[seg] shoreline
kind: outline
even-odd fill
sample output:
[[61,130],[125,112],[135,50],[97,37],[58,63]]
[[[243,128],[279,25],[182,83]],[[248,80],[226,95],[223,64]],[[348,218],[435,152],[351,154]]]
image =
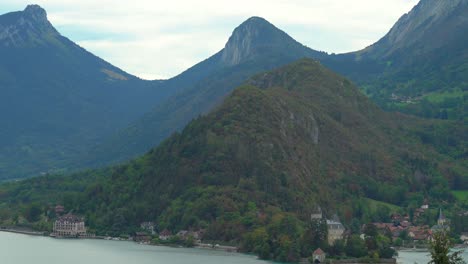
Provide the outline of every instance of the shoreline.
[[[143,245],[165,247],[178,248],[183,246],[174,245],[154,244],[137,242],[133,240],[123,239],[115,237],[96,236],[84,237],[73,238],[61,237],[56,237],[48,235],[46,231],[41,232],[37,231],[31,231],[18,229],[6,228],[0,228],[0,232],[4,232],[11,233],[26,235],[35,236],[41,236],[50,238],[55,239],[66,239],[101,240],[113,241],[132,242],[139,245]],[[194,245],[192,248],[208,250],[217,251],[221,251],[231,253],[240,253],[237,247],[221,245],[217,245],[207,244],[199,243],[201,244]]]
[[16,229],[4,228],[0,228],[0,231],[3,232],[13,233],[20,234],[35,236],[43,236],[47,237],[46,232],[32,231],[22,230]]

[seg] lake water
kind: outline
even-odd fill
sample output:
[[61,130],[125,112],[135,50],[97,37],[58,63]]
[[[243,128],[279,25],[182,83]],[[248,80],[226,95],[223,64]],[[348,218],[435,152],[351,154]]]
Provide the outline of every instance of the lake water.
[[[141,245],[132,242],[120,241],[72,239],[54,239],[46,237],[41,237],[10,233],[0,232],[0,264],[95,264],[168,264],[262,264],[272,264],[269,262],[258,260],[255,256],[218,251],[197,249],[176,248]],[[399,251],[398,263],[407,264],[415,264],[413,263],[425,264],[429,262],[428,252]],[[464,252],[464,258],[468,263],[468,252]]]
[[[404,251],[400,251],[398,255],[397,263],[408,264],[412,264],[416,263],[421,264],[427,264],[430,260],[430,256],[428,252],[424,252]],[[466,250],[463,254],[464,261],[465,260],[468,264],[468,253]]]
[[0,264],[95,264],[195,264],[268,264],[269,262],[259,260],[254,256],[210,250],[196,249],[161,247],[145,245],[140,245],[132,242],[122,241],[92,240],[77,239],[73,240],[60,239],[56,239],[45,237],[38,237],[19,234],[0,232]]

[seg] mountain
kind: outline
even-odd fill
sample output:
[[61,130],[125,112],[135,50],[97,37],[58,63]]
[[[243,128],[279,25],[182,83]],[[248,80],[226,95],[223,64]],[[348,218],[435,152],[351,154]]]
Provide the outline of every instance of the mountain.
[[466,103],[468,82],[468,37],[466,33],[468,29],[468,1],[464,0],[443,1],[431,0],[422,0],[407,14],[403,15],[385,36],[374,44],[360,51],[332,56],[327,65],[351,78],[362,86],[365,92],[381,106],[389,110],[406,112],[429,118],[454,119],[464,119],[468,116]]
[[23,11],[8,13],[0,16],[0,119],[2,123],[0,130],[0,179],[14,178],[37,175],[41,172],[49,172],[71,167],[72,161],[77,156],[86,155],[89,146],[94,145],[106,135],[123,128],[149,110],[163,95],[155,83],[143,81],[115,67],[85,50],[60,34],[47,19],[46,11],[37,5],[30,5]]
[[[5,225],[14,221],[14,211],[22,207],[26,213],[33,205],[40,213],[55,204],[64,204],[67,209],[85,216],[91,229],[100,234],[118,235],[136,230],[143,221],[155,221],[160,231],[166,228],[172,231],[205,229],[204,240],[225,241],[242,246],[243,250],[257,253],[268,252],[264,257],[281,261],[290,260],[309,254],[313,246],[307,246],[307,235],[311,213],[319,204],[328,217],[337,212],[346,225],[356,220],[358,227],[367,221],[386,221],[391,209],[420,204],[425,197],[430,197],[432,206],[453,204],[454,199],[449,191],[449,182],[460,188],[468,188],[468,168],[463,156],[453,155],[452,151],[459,146],[466,146],[466,127],[459,129],[450,121],[429,121],[403,115],[383,112],[365,96],[347,79],[332,72],[316,61],[304,59],[281,68],[257,75],[235,90],[212,112],[189,123],[180,134],[176,133],[142,157],[112,168],[84,172],[69,176],[46,176],[0,186],[0,212]],[[433,142],[451,140],[454,145],[444,153],[426,142],[429,137]],[[377,219],[369,204],[379,202],[378,209],[384,211],[382,218]],[[259,238],[270,246],[266,250],[258,250]],[[448,129],[442,134],[437,126]],[[36,222],[36,227],[45,227]],[[22,219],[21,213],[16,219]]]
[[94,166],[111,162],[122,161],[146,151],[159,143],[173,132],[181,129],[194,118],[211,110],[227,95],[237,86],[254,74],[283,65],[304,57],[315,58],[325,58],[326,53],[315,51],[304,46],[264,19],[257,17],[252,17],[236,28],[223,49],[211,57],[189,69],[173,79],[167,80],[164,84],[165,89],[175,91],[175,95],[156,107],[126,129],[120,131],[92,150],[91,154],[83,158],[88,166]]
[[363,50],[346,54],[330,55],[307,48],[264,19],[252,17],[236,28],[223,49],[211,57],[169,80],[151,82],[139,80],[89,53],[58,33],[47,20],[45,11],[37,6],[28,6],[24,11],[0,15],[0,56],[0,86],[2,94],[0,101],[0,118],[6,122],[0,129],[0,177],[11,178],[35,175],[41,172],[100,166],[126,160],[147,151],[176,131],[180,130],[194,118],[207,113],[220,103],[237,86],[254,74],[283,65],[304,57],[318,59],[326,66],[346,76],[359,85],[364,93],[386,110],[404,112],[430,118],[451,119],[466,123],[466,61],[466,16],[467,8],[466,1],[444,1],[422,0],[414,9],[399,20],[386,36],[373,45]]
[[326,66],[348,77],[360,86],[362,91],[386,110],[404,112],[424,117],[431,118],[462,120],[466,119],[467,55],[465,31],[468,27],[466,16],[467,1],[445,1],[423,0],[399,20],[386,36],[366,49],[352,53],[333,55],[315,51],[300,44],[285,33],[262,18],[255,17],[251,18],[235,29],[223,50],[166,83],[170,89],[177,90],[178,94],[158,106],[130,126],[111,137],[91,151],[94,155],[89,156],[90,164],[96,161],[121,161],[141,153],[156,145],[172,133],[179,130],[193,118],[210,110],[215,106],[239,84],[253,74],[280,66],[303,57],[318,59]]

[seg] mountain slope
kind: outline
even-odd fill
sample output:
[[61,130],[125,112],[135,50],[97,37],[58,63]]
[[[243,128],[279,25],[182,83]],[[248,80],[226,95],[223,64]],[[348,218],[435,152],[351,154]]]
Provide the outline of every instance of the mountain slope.
[[156,145],[175,131],[182,129],[193,118],[209,111],[215,106],[238,85],[254,74],[283,65],[304,57],[319,58],[326,57],[325,53],[312,50],[299,43],[267,21],[258,17],[252,17],[236,28],[223,49],[208,59],[198,64],[176,77],[165,82],[164,88],[178,93],[163,103],[158,105],[150,112],[126,129],[121,131],[92,150],[93,155],[83,158],[88,160],[87,165],[96,165],[95,160],[101,161],[103,157],[107,161],[122,161],[136,155],[144,152]]
[[[468,167],[462,156],[454,157],[438,152],[430,145],[426,145],[416,129],[430,123],[420,119],[384,112],[364,97],[351,82],[311,60],[302,60],[277,70],[256,76],[237,89],[214,111],[193,121],[179,134],[175,134],[145,155],[125,164],[102,170],[89,171],[70,176],[48,176],[0,186],[0,209],[29,207],[32,202],[44,210],[51,204],[64,204],[70,210],[86,216],[89,225],[100,234],[119,234],[133,230],[143,221],[157,221],[160,229],[168,228],[173,231],[206,228],[205,239],[228,241],[234,243],[247,243],[246,238],[258,228],[267,228],[282,219],[288,219],[300,226],[295,232],[277,231],[295,244],[302,235],[312,212],[319,204],[328,215],[338,212],[347,225],[354,218],[369,222],[370,216],[363,213],[368,198],[403,206],[428,194],[434,206],[454,200],[448,189],[447,178],[456,177],[458,187],[466,188],[468,182],[466,178]],[[443,135],[433,134],[434,139],[451,137],[457,146],[467,146],[465,127],[458,137],[452,130]],[[5,223],[12,220],[7,212],[3,212]],[[279,240],[272,236],[271,245],[275,247]],[[439,122],[449,128],[453,122]],[[279,260],[283,259],[278,252],[272,250]],[[246,250],[253,250],[244,244]]]
[[466,119],[467,115],[466,97],[468,96],[468,38],[466,32],[468,28],[468,2],[464,0],[445,1],[427,0],[422,0],[407,14],[403,15],[386,35],[376,43],[363,50],[347,54],[332,56],[326,64],[351,78],[360,84],[368,95],[382,106],[390,110],[398,110],[429,118],[456,119]]
[[88,52],[60,34],[48,21],[45,10],[36,5],[30,5],[23,11],[0,15],[0,112],[0,119],[3,123],[0,129],[0,179],[22,177],[72,167],[74,157],[83,155],[87,148],[114,131],[122,128],[151,108],[161,97],[155,84],[137,79]]

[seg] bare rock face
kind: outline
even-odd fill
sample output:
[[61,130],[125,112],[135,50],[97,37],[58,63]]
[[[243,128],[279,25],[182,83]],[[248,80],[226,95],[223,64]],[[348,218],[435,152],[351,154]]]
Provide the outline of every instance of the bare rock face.
[[33,20],[41,23],[48,22],[47,19],[47,14],[45,10],[41,7],[38,5],[28,5],[23,12],[24,14],[24,15],[28,16]]
[[[466,28],[468,25],[468,0],[421,0],[410,12],[402,16],[389,32],[380,41],[364,50],[363,53],[371,54],[371,56],[378,56],[387,57],[403,49],[417,45],[418,50],[423,52],[440,48],[451,41],[448,39],[458,37],[458,32],[452,32],[450,31]],[[422,47],[420,43],[425,43]]]
[[225,65],[231,66],[236,65],[264,52],[265,52],[277,49],[285,49],[289,48],[294,49],[301,49],[305,48],[301,44],[297,42],[284,32],[277,28],[266,20],[259,17],[251,17],[235,29],[221,53],[221,62]]
[[0,46],[24,46],[33,43],[37,44],[42,42],[44,37],[51,37],[58,36],[59,34],[48,20],[46,11],[38,5],[28,5],[24,11],[10,13],[3,16],[0,20]]

